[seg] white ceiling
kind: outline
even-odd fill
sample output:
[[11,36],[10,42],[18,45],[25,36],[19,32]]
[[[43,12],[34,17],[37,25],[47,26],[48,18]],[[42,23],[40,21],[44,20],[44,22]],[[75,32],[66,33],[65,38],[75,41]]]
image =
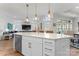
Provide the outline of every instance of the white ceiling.
[[[26,3],[0,3],[0,17],[3,18],[12,18],[16,17],[18,19],[24,19],[26,16],[26,9],[27,11],[25,4]],[[79,17],[79,8],[76,8],[76,6],[79,6],[79,4],[77,3],[54,3],[50,4],[51,9],[51,13],[54,13],[54,15],[60,14],[65,16],[72,17]],[[29,8],[28,14],[29,12],[29,17],[34,17],[35,11],[35,5],[37,5],[37,12],[38,16],[47,16],[48,10],[49,6],[48,8],[49,4],[45,3],[40,3],[36,4],[32,3],[32,5],[30,2],[29,6],[28,10]]]

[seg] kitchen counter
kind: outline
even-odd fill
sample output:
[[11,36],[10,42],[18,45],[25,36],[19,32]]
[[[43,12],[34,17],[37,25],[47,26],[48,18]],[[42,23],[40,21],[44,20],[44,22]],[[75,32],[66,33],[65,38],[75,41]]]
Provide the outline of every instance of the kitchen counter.
[[67,38],[71,38],[72,36],[62,34],[50,33],[44,33],[32,32],[19,32],[21,33],[16,33],[14,34],[26,36],[36,37],[43,38],[52,39],[56,39]]

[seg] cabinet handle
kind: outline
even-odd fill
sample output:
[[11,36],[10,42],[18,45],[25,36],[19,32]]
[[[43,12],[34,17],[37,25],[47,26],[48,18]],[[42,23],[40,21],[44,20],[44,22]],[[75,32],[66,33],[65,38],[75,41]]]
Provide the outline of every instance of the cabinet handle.
[[52,51],[52,49],[46,48],[44,49]]
[[31,42],[28,43],[28,48],[33,48],[31,46]]
[[45,56],[50,56],[47,54],[45,54]]
[[44,43],[52,44],[52,42],[46,42]]

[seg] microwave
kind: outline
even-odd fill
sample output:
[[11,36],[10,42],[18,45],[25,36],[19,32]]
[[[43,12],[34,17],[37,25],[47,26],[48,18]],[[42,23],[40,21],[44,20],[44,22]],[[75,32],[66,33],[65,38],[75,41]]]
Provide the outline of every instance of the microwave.
[[22,25],[22,30],[31,30],[31,25]]

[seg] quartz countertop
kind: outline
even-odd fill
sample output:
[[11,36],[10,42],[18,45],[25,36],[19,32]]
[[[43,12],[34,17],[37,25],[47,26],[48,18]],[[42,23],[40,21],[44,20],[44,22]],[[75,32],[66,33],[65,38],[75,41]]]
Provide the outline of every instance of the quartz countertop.
[[36,32],[21,32],[17,33],[14,34],[18,35],[26,36],[35,37],[43,38],[50,39],[63,39],[72,38],[72,36],[62,34],[52,33],[42,33],[38,32],[40,33]]
[[79,32],[75,33],[73,34],[79,34]]

